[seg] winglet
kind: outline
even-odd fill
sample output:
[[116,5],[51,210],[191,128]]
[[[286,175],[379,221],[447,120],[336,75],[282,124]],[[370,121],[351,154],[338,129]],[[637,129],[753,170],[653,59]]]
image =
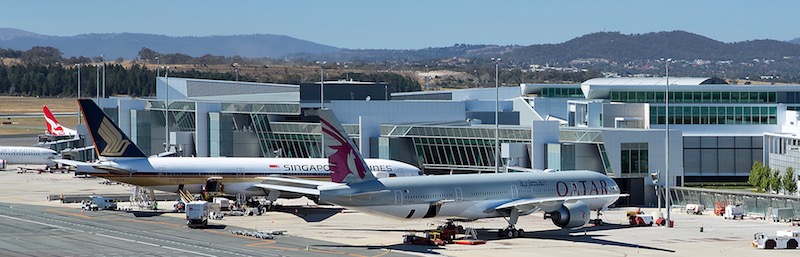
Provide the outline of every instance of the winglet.
[[376,179],[373,174],[365,163],[364,159],[331,110],[327,109],[320,109],[319,114],[324,140],[324,154],[328,159],[331,172],[331,181],[338,183],[354,183]]
[[145,158],[147,157],[125,134],[91,99],[78,99],[85,123],[89,131],[94,144],[96,153],[100,156],[105,157],[138,157]]

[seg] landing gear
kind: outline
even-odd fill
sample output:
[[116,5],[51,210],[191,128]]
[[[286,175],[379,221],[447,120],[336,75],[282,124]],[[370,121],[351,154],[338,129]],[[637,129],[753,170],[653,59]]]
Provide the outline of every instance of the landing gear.
[[600,209],[598,209],[596,213],[596,219],[592,219],[588,222],[590,223],[596,225],[594,226],[599,226],[603,225],[603,222],[601,218],[602,214]]
[[519,211],[515,208],[511,208],[509,211],[509,215],[507,221],[509,225],[505,228],[498,231],[498,238],[509,238],[524,237],[525,233],[524,230],[515,228],[515,224],[517,223],[519,216]]
[[514,225],[509,225],[509,226],[505,228],[498,231],[498,237],[501,238],[509,238],[524,237],[526,232],[522,229],[515,229]]

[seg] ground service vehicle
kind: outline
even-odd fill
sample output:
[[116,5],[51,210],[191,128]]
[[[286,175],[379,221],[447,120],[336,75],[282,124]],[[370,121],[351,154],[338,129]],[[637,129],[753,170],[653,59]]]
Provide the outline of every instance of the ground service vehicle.
[[698,214],[696,215],[702,214],[705,210],[705,206],[700,204],[687,204],[686,207],[686,213],[689,214]]
[[82,202],[81,208],[84,210],[96,211],[99,210],[117,210],[117,205],[116,200],[112,198],[103,197],[99,196],[92,196],[91,198]]
[[445,245],[445,241],[441,239],[441,233],[437,231],[425,231],[423,236],[419,236],[412,232],[408,233],[404,235],[404,244],[424,245],[437,246],[441,246]]
[[775,222],[788,221],[786,222],[791,221],[794,217],[794,209],[792,208],[771,208],[770,211],[769,217]]
[[208,223],[208,219],[210,218],[210,213],[215,212],[219,212],[218,204],[214,204],[206,201],[193,201],[186,204],[185,211],[186,215],[187,225],[190,228],[203,228],[207,227]]
[[630,225],[637,226],[651,226],[654,224],[654,220],[652,215],[638,214],[634,215],[632,215],[628,216]]
[[800,242],[800,231],[778,231],[777,236],[773,237],[767,236],[762,232],[756,233],[754,235],[754,239],[752,243],[753,247],[761,249],[796,249],[798,246],[798,242]]
[[724,212],[722,216],[726,219],[739,219],[739,220],[743,219],[744,214],[744,210],[743,206],[739,205],[727,205]]

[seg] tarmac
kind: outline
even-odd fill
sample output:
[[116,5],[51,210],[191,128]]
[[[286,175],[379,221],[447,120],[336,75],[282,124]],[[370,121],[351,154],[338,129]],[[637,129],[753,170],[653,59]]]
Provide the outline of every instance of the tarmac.
[[[271,229],[285,230],[292,236],[368,249],[384,249],[388,251],[423,256],[530,256],[535,255],[558,256],[719,256],[798,256],[800,250],[767,250],[755,249],[750,245],[755,232],[764,232],[772,236],[777,230],[800,230],[787,224],[761,220],[726,220],[708,211],[702,215],[691,215],[675,209],[670,214],[676,225],[672,228],[658,227],[630,227],[627,223],[626,212],[637,208],[613,208],[603,212],[604,225],[568,230],[559,229],[548,220],[544,220],[541,213],[520,217],[517,227],[526,230],[526,238],[498,239],[495,231],[507,225],[503,218],[486,219],[459,224],[477,229],[479,238],[489,241],[483,245],[458,245],[454,244],[438,247],[402,245],[402,236],[410,230],[433,229],[444,220],[435,219],[415,220],[401,220],[344,210],[324,221],[308,223],[292,214],[281,212],[271,212],[258,216],[228,216],[221,220],[214,220],[209,223],[227,226],[263,230]],[[130,194],[131,186],[101,183],[104,179],[76,177],[69,173],[18,173],[11,169],[6,171],[0,171],[0,201],[14,203],[79,209],[78,204],[47,200],[48,196],[64,194]],[[283,205],[314,205],[311,201],[303,198],[283,201]],[[184,213],[164,213],[160,216],[183,220]],[[168,201],[159,203],[160,208],[171,207],[173,202]],[[656,208],[641,208],[648,214],[656,212]],[[312,247],[324,247],[324,243],[315,243]],[[302,215],[302,208],[297,211]]]

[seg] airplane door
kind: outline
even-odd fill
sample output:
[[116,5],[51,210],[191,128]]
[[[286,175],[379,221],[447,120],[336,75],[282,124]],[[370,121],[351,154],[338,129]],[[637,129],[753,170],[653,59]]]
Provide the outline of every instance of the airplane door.
[[512,199],[516,199],[520,196],[519,195],[518,189],[516,185],[511,185],[511,197]]
[[455,200],[456,202],[460,202],[463,201],[463,196],[462,189],[460,187],[456,187],[455,190]]
[[397,206],[399,206],[403,205],[403,195],[402,190],[395,190],[395,205]]

